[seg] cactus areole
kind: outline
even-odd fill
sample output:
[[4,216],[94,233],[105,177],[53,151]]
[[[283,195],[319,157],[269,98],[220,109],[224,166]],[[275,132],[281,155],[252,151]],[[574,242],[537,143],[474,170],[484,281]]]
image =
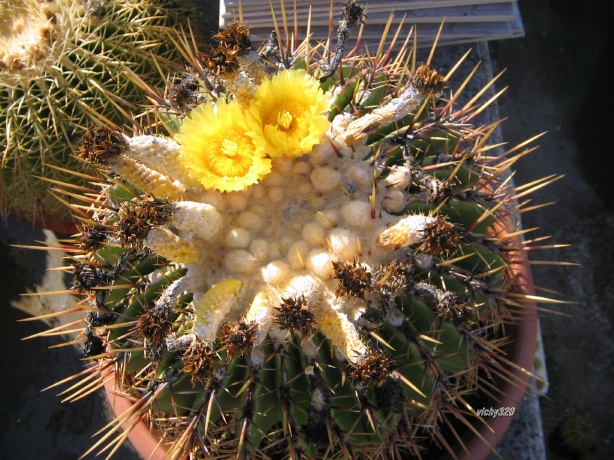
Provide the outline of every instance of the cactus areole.
[[[334,50],[310,42],[284,44],[276,35],[257,52],[243,24],[231,24],[215,36],[216,44],[197,52],[185,45],[190,67],[170,81],[152,109],[170,135],[125,135],[106,127],[92,128],[82,139],[79,156],[105,172],[72,208],[84,223],[73,244],[68,246],[74,291],[86,318],[79,336],[90,364],[72,388],[75,399],[105,382],[113,395],[132,402],[91,450],[113,450],[141,419],[159,436],[158,450],[171,458],[427,458],[455,452],[464,433],[478,432],[476,426],[498,422],[479,416],[477,410],[501,397],[504,388],[516,388],[514,405],[520,403],[530,369],[519,371],[507,361],[512,330],[527,317],[529,273],[516,271],[527,245],[520,244],[514,217],[521,209],[515,198],[552,179],[516,189],[503,172],[528,150],[522,146],[496,156],[490,138],[496,126],[474,124],[476,115],[486,107],[474,99],[457,109],[457,94],[448,88],[450,75],[441,76],[428,61],[414,66],[407,41],[398,54],[342,55],[349,28],[365,18],[361,6],[348,2],[339,21],[339,43]],[[526,342],[535,349],[535,327]]]

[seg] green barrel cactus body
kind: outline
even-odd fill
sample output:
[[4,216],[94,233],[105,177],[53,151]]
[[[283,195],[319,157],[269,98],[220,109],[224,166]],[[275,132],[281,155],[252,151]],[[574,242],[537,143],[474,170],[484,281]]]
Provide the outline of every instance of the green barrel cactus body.
[[[219,45],[202,51],[195,68],[166,93],[172,96],[159,116],[176,135],[128,137],[106,127],[89,131],[82,142],[80,156],[111,174],[95,200],[93,190],[82,199],[89,207],[74,208],[87,223],[77,237],[72,258],[75,289],[87,314],[83,336],[94,373],[116,367],[116,391],[137,401],[130,416],[145,417],[162,435],[170,458],[398,458],[453,449],[458,434],[475,420],[478,398],[497,394],[497,375],[509,379],[504,368],[505,324],[513,322],[519,308],[518,284],[509,262],[514,239],[502,237],[501,230],[517,231],[511,219],[514,192],[501,177],[511,160],[492,155],[488,143],[495,126],[475,126],[470,123],[480,104],[457,109],[447,98],[447,81],[427,64],[408,68],[406,53],[396,58],[356,56],[325,61],[321,47],[302,45],[292,53],[274,40],[259,54],[251,48],[245,26],[233,24],[214,37]],[[362,18],[362,9],[349,2],[340,23],[340,42],[348,27]]]
[[170,2],[154,0],[84,1],[59,0],[44,2],[29,0],[9,0],[0,5],[0,150],[2,156],[0,174],[0,206],[1,210],[41,224],[72,221],[69,210],[48,191],[55,181],[84,184],[76,175],[61,170],[81,171],[84,166],[71,156],[85,130],[96,123],[121,129],[133,128],[135,115],[141,112],[147,97],[145,91],[131,75],[133,74],[153,86],[164,84],[161,74],[176,68],[179,56],[170,38],[173,28],[185,23],[185,10]]

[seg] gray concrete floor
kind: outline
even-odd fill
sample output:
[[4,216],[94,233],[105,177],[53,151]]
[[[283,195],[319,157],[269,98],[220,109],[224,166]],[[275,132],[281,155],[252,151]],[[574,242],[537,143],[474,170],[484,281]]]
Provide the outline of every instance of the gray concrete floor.
[[[540,132],[548,132],[538,142],[540,149],[519,164],[515,179],[520,184],[551,174],[564,174],[565,178],[533,195],[534,203],[557,202],[553,206],[522,216],[525,227],[540,227],[539,235],[552,235],[552,242],[572,244],[569,248],[532,254],[534,260],[572,261],[581,266],[537,265],[533,267],[536,284],[558,293],[540,292],[573,304],[543,306],[567,316],[544,312],[541,320],[550,388],[548,394],[540,399],[545,436],[548,440],[558,424],[572,414],[584,415],[597,428],[598,440],[591,457],[598,460],[614,458],[612,410],[614,371],[614,345],[612,335],[614,315],[614,210],[611,200],[614,183],[610,157],[613,153],[609,137],[614,121],[612,106],[614,95],[608,72],[614,55],[614,18],[610,0],[520,0],[520,9],[526,32],[526,37],[489,43],[493,71],[508,68],[497,87],[510,86],[499,102],[501,117],[508,118],[503,125],[503,138],[512,146]],[[26,315],[10,307],[10,301],[42,279],[41,260],[29,252],[8,246],[17,243],[26,244],[45,237],[42,233],[12,219],[7,226],[0,220],[0,295],[3,320],[0,324],[0,349],[4,351],[0,371],[0,459],[77,459],[91,443],[92,428],[101,428],[108,415],[104,401],[99,396],[70,404],[60,404],[54,390],[40,394],[41,389],[79,368],[77,352],[65,349],[47,349],[53,340],[21,342],[21,338],[44,329],[41,323],[15,323]],[[547,459],[558,460],[569,457],[548,447]],[[137,457],[126,447],[116,458],[130,460]]]
[[[40,292],[59,283],[55,280],[48,280],[46,266],[58,266],[58,260],[48,262],[42,252],[12,247],[18,244],[32,244],[36,241],[45,241],[46,235],[40,230],[33,229],[30,224],[11,218],[6,221],[0,220],[0,308],[3,316],[0,325],[0,347],[2,359],[0,367],[0,459],[47,460],[77,460],[93,443],[92,435],[110,420],[110,412],[104,396],[99,393],[72,403],[62,404],[58,393],[66,387],[52,389],[42,392],[44,388],[80,371],[81,367],[79,350],[75,347],[49,348],[64,341],[60,338],[48,339],[37,338],[23,341],[24,337],[46,330],[50,327],[41,321],[16,322],[31,317],[21,309],[12,308],[15,301],[23,304],[20,294],[40,288]],[[38,314],[56,309],[48,302],[53,302],[55,298],[43,298],[42,304],[23,308]],[[117,458],[121,460],[138,460],[129,445],[118,451]],[[91,460],[95,455],[90,455],[84,458]]]
[[[550,442],[557,424],[574,414],[583,416],[594,425],[597,433],[597,446],[587,459],[614,459],[614,429],[612,400],[614,396],[614,345],[612,331],[614,320],[614,209],[612,202],[614,187],[611,135],[614,118],[612,110],[614,98],[609,69],[614,62],[614,26],[613,3],[608,0],[588,2],[577,0],[521,0],[519,4],[526,32],[525,38],[491,43],[490,48],[494,70],[508,68],[499,86],[509,86],[509,90],[499,101],[500,116],[509,120],[503,123],[503,138],[512,145],[541,132],[548,132],[538,142],[540,149],[519,163],[515,183],[525,183],[550,174],[565,174],[563,179],[533,195],[535,203],[557,202],[552,206],[522,216],[525,228],[540,227],[539,234],[552,235],[552,242],[572,244],[566,249],[531,254],[534,260],[571,261],[582,265],[578,267],[533,265],[536,285],[556,291],[560,294],[541,293],[575,303],[568,305],[542,305],[570,316],[543,312],[541,322],[550,387],[547,395],[540,400],[546,440]],[[547,455],[550,460],[566,458],[549,442]]]

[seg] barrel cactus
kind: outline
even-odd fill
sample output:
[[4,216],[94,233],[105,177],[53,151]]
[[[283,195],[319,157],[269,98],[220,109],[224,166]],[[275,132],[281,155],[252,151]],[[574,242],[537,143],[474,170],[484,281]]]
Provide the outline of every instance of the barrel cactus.
[[2,155],[0,174],[0,210],[43,225],[58,222],[72,222],[70,210],[48,191],[55,181],[82,184],[78,176],[63,170],[80,171],[84,165],[71,157],[86,129],[95,123],[120,129],[131,128],[134,124],[133,116],[141,112],[146,99],[146,92],[139,82],[139,78],[153,85],[163,84],[163,74],[175,69],[179,56],[171,38],[174,28],[187,24],[185,15],[188,10],[178,2],[162,0],[100,0],[88,1],[58,0],[41,2],[34,0],[7,0],[0,3],[0,151]]
[[108,127],[94,127],[83,137],[78,156],[106,173],[71,207],[84,224],[72,244],[66,244],[75,293],[85,317],[77,334],[91,363],[71,387],[74,399],[95,390],[112,370],[117,393],[133,400],[132,409],[118,416],[93,449],[111,450],[126,437],[120,431],[143,419],[160,435],[169,458],[406,458],[453,450],[463,430],[470,429],[487,397],[497,397],[497,379],[511,380],[502,346],[509,340],[505,328],[521,314],[523,296],[512,268],[518,230],[513,217],[520,210],[515,198],[547,183],[549,179],[515,189],[503,172],[528,150],[522,145],[501,156],[494,155],[490,137],[497,126],[472,124],[485,106],[475,96],[459,109],[447,87],[450,75],[442,76],[428,62],[413,65],[407,41],[397,55],[381,51],[372,55],[343,54],[349,30],[364,18],[364,10],[353,1],[344,5],[335,51],[306,41],[295,47],[277,39],[277,33],[258,51],[252,47],[245,24],[228,24],[208,49],[184,53],[192,67],[177,75],[152,109],[169,135],[125,135]]

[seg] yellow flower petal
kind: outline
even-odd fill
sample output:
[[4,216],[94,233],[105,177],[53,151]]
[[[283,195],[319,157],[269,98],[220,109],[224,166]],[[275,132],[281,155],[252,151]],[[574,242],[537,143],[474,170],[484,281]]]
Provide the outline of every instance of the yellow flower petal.
[[246,117],[238,103],[234,101],[228,104],[219,101],[215,106],[210,104],[202,104],[192,111],[181,127],[175,139],[180,143],[181,161],[192,177],[200,181],[207,190],[212,188],[222,191],[240,191],[256,183],[271,171],[271,161],[265,157],[264,149],[255,145],[253,139],[255,135],[247,126]]
[[329,99],[319,87],[319,82],[304,70],[297,70],[285,70],[262,82],[250,106],[250,112],[256,122],[260,122],[263,133],[263,138],[255,138],[255,142],[263,147],[267,154],[273,157],[284,155],[298,156],[310,152],[313,146],[320,143],[324,133],[328,130],[330,124],[325,115],[329,109]]

